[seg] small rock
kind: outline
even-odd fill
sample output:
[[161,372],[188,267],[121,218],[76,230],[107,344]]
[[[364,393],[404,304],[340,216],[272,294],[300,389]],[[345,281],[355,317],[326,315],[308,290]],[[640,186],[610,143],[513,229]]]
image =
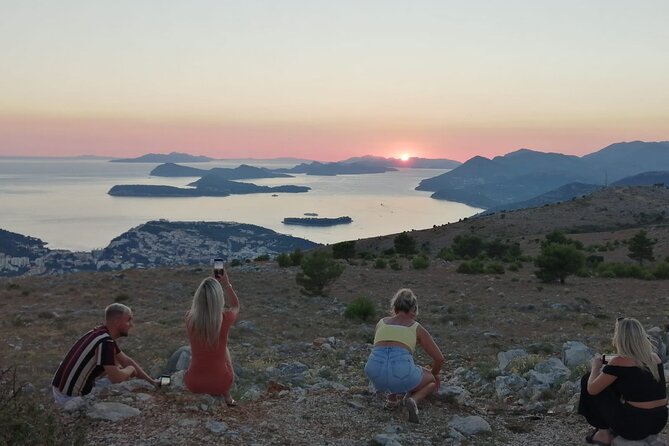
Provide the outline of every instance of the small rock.
[[190,346],[182,346],[173,353],[170,357],[167,364],[166,369],[166,373],[171,374],[175,372],[187,369],[190,364],[192,355]]
[[527,356],[528,354],[525,350],[521,349],[514,349],[503,352],[499,352],[497,356],[498,360],[498,367],[501,371],[505,371],[511,361],[516,358],[523,357]]
[[470,436],[485,432],[491,432],[492,430],[488,422],[479,416],[469,416],[465,417],[455,416],[448,422],[448,427],[454,429],[462,434],[466,436]]
[[238,321],[235,325],[239,330],[251,333],[255,333],[257,332],[257,328],[254,322],[253,322],[249,320],[240,320],[242,321]]
[[569,367],[575,367],[580,365],[589,363],[595,353],[594,351],[581,342],[577,341],[566,341],[562,347],[562,360],[565,365]]
[[116,422],[131,417],[139,415],[141,413],[139,409],[134,408],[125,404],[116,402],[100,402],[93,405],[93,406],[87,413],[88,418],[101,419]]
[[470,394],[467,390],[462,387],[455,385],[446,384],[442,384],[437,392],[437,396],[444,399],[451,399],[455,401],[461,405],[468,405],[470,402]]
[[376,434],[373,439],[372,444],[378,446],[401,446],[398,435],[394,434]]
[[81,397],[74,397],[66,402],[63,406],[64,411],[68,412],[72,412],[77,411],[85,407],[87,403],[85,399]]
[[226,423],[221,421],[213,420],[209,420],[205,425],[207,429],[213,433],[217,434],[221,434],[228,430],[228,427]]

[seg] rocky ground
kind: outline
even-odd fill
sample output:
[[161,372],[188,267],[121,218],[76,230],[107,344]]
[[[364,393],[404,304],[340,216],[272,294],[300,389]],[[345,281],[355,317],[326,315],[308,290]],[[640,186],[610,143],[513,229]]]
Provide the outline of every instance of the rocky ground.
[[[588,430],[584,421],[573,413],[575,387],[571,386],[584,367],[572,367],[546,389],[525,386],[499,391],[496,376],[522,375],[529,378],[532,371],[548,358],[561,358],[565,341],[580,341],[599,352],[609,352],[614,319],[619,315],[636,316],[648,327],[664,327],[669,290],[665,282],[624,279],[569,278],[566,285],[541,285],[532,274],[534,267],[527,263],[519,272],[471,276],[456,273],[454,264],[434,260],[427,270],[411,270],[407,261],[401,271],[377,270],[369,264],[348,265],[342,277],[332,287],[328,297],[303,297],[294,281],[297,268],[280,268],[273,262],[243,266],[229,271],[242,303],[242,314],[229,339],[238,377],[233,393],[241,405],[232,409],[207,396],[192,395],[175,385],[167,389],[108,389],[93,402],[121,402],[141,412],[115,423],[83,417],[89,426],[89,443],[162,445],[173,444],[300,444],[365,445],[376,438],[380,444],[430,444],[565,445],[580,444]],[[0,308],[2,312],[0,353],[3,365],[17,365],[20,378],[33,384],[38,394],[48,401],[48,381],[66,350],[77,337],[101,320],[101,309],[111,301],[122,301],[135,309],[135,325],[129,337],[121,340],[121,348],[156,375],[167,369],[170,355],[187,343],[182,319],[195,288],[208,271],[198,268],[132,270],[121,273],[90,273],[61,277],[24,278],[0,282]],[[419,295],[419,320],[431,331],[448,360],[443,372],[442,392],[421,406],[421,425],[408,424],[404,411],[383,411],[381,398],[370,391],[362,371],[372,341],[374,322],[346,319],[342,313],[350,300],[364,295],[376,303],[378,316],[382,316],[395,289],[409,286]],[[498,353],[522,347],[530,356],[501,372]],[[418,354],[420,363],[428,364],[425,354]]]

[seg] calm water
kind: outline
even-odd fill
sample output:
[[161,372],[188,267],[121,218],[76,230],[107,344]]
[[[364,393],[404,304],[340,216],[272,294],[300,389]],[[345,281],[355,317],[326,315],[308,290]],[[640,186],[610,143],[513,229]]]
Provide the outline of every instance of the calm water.
[[[89,250],[106,246],[112,238],[146,221],[163,218],[174,221],[232,221],[254,224],[321,243],[327,243],[426,228],[455,221],[474,214],[480,210],[462,204],[429,199],[430,192],[413,191],[420,180],[440,174],[445,170],[411,169],[372,175],[347,175],[328,177],[298,175],[294,178],[251,180],[254,184],[265,185],[293,184],[309,186],[313,190],[299,194],[279,194],[278,198],[267,194],[240,195],[227,197],[153,198],[110,197],[106,192],[115,184],[160,184],[183,186],[198,178],[170,178],[150,177],[149,173],[157,164],[111,163],[105,160],[0,159],[0,228],[43,239],[51,249]],[[353,224],[321,228],[282,225],[281,221],[286,216],[299,217],[308,212],[316,212],[322,217],[351,216]],[[189,164],[204,169],[215,167],[236,167],[244,160]],[[290,166],[250,160],[245,162],[255,166],[286,167]]]

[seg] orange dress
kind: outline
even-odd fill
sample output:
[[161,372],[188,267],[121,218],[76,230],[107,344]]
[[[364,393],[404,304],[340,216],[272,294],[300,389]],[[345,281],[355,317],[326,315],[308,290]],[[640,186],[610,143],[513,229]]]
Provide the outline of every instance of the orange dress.
[[184,383],[190,392],[214,395],[222,395],[228,392],[234,381],[234,371],[229,351],[227,347],[229,330],[236,320],[236,313],[227,311],[223,313],[223,317],[218,344],[210,347],[206,342],[196,338],[188,329],[188,335],[190,342],[192,353],[191,363],[184,376]]

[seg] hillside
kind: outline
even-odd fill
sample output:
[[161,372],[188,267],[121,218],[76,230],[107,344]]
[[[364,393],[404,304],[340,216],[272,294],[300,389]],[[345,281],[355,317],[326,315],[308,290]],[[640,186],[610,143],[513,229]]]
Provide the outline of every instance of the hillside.
[[[393,438],[401,444],[432,445],[580,445],[588,427],[574,412],[574,381],[584,369],[572,368],[565,384],[529,395],[519,391],[506,395],[498,385],[498,353],[519,347],[528,350],[534,362],[560,357],[565,341],[580,341],[601,352],[609,352],[614,320],[619,314],[638,318],[649,328],[668,322],[659,308],[669,303],[666,281],[570,277],[565,285],[542,284],[533,276],[534,266],[526,261],[519,270],[498,274],[468,275],[456,273],[457,262],[432,261],[428,270],[414,270],[406,259],[401,259],[402,270],[378,269],[361,260],[349,263],[326,297],[305,297],[295,283],[296,267],[280,268],[273,262],[255,262],[227,269],[243,304],[240,317],[230,336],[230,347],[238,379],[233,394],[241,406],[227,409],[211,397],[192,395],[176,387],[157,391],[116,389],[98,396],[101,401],[118,401],[140,409],[140,415],[117,422],[89,420],[88,442],[103,444],[185,445],[189,444],[368,445],[372,439]],[[166,367],[170,354],[187,343],[182,317],[200,280],[210,273],[209,267],[190,266],[42,277],[0,279],[0,308],[5,317],[0,326],[0,356],[4,364],[17,365],[20,379],[32,382],[40,399],[49,400],[48,381],[65,351],[78,336],[100,321],[102,307],[113,301],[123,301],[135,310],[135,325],[128,338],[121,339],[121,347],[155,375]],[[507,237],[524,242],[524,253],[537,249],[537,239],[553,228],[592,230],[571,235],[587,244],[628,237],[642,226],[657,240],[656,257],[669,256],[669,233],[661,211],[669,210],[669,190],[651,188],[606,188],[587,197],[555,205],[481,217],[410,234],[435,252],[460,233]],[[433,335],[447,358],[442,374],[443,392],[421,406],[421,425],[408,424],[405,413],[381,410],[382,400],[369,392],[362,370],[369,351],[376,320],[362,321],[343,317],[343,310],[355,297],[370,297],[379,316],[385,314],[391,294],[400,287],[411,287],[419,297],[419,320]],[[480,416],[491,426],[491,432],[466,437],[452,428],[455,417]],[[356,249],[377,252],[392,245],[392,235],[358,241]],[[624,259],[625,247],[601,253],[609,259]],[[423,353],[418,354],[420,364],[428,363]]]
[[669,170],[669,142],[637,142],[613,144],[598,151],[581,157],[523,149],[490,159],[478,156],[471,159],[455,169],[435,177],[422,180],[416,189],[435,192],[432,197],[438,199],[454,199],[467,204],[478,205],[489,203],[488,208],[503,207],[508,204],[525,201],[568,184],[577,182],[598,185],[606,185],[626,177],[649,171]]

